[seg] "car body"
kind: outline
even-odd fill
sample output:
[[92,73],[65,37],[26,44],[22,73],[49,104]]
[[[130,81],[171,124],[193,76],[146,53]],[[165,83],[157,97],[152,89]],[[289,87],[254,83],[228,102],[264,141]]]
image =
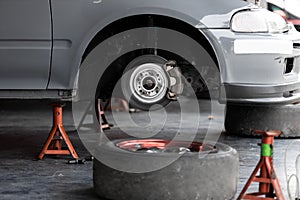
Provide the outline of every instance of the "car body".
[[[198,37],[217,65],[219,70],[219,77],[212,76],[213,80],[219,81],[216,88],[220,90],[219,100],[223,102],[246,103],[284,103],[296,101],[300,99],[298,91],[300,87],[299,71],[300,65],[300,34],[292,30],[273,33],[269,32],[239,32],[232,29],[233,18],[237,13],[246,12],[254,12],[261,10],[254,5],[240,0],[225,1],[221,0],[208,1],[204,0],[179,1],[169,0],[162,1],[156,0],[149,1],[143,0],[47,0],[1,0],[0,5],[0,61],[0,98],[35,98],[68,99],[76,94],[76,84],[78,76],[78,70],[91,51],[105,40],[120,32],[140,27],[155,26],[176,30],[193,38]],[[144,21],[151,16],[152,22]],[[112,69],[113,73],[119,69]]]

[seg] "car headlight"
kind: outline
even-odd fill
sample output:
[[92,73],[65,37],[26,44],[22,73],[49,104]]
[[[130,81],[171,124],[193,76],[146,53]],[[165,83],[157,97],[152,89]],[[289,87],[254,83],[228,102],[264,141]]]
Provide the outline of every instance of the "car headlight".
[[286,21],[279,15],[275,13],[269,11],[265,9],[253,9],[255,10],[250,10],[242,11],[237,13],[232,17],[231,24],[231,29],[236,32],[250,33],[280,33],[288,31],[288,26]]

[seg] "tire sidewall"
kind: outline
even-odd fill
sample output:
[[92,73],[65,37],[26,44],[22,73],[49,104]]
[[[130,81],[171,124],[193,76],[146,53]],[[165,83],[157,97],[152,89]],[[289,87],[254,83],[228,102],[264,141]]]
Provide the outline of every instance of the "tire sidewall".
[[[189,199],[231,199],[235,194],[238,178],[238,156],[236,150],[224,144],[218,143],[214,145],[218,148],[218,153],[211,153],[201,156],[201,154],[193,152],[185,153],[172,163],[165,167],[154,171],[141,173],[133,173],[121,171],[108,167],[96,159],[94,163],[94,186],[98,195],[104,197],[114,199],[170,199],[174,200]],[[105,150],[113,160],[118,160],[125,163],[128,162],[128,157],[136,157],[136,163],[130,162],[134,165],[142,164],[146,160],[151,160],[154,156],[156,161],[163,161],[175,155],[168,153],[155,154],[143,153],[133,153],[115,147],[115,144],[125,140],[116,140],[108,144],[101,150]]]

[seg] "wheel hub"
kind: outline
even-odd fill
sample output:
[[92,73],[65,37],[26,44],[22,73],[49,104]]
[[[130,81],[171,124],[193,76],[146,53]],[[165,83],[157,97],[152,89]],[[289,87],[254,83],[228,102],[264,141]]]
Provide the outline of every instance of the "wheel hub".
[[132,95],[140,101],[144,103],[154,103],[160,101],[166,94],[169,83],[169,80],[167,75],[162,66],[164,66],[162,64],[149,62],[140,65],[136,67],[130,77],[130,89],[132,93]]
[[154,89],[156,85],[156,80],[152,77],[147,77],[143,79],[142,83],[142,87],[146,90],[150,91]]

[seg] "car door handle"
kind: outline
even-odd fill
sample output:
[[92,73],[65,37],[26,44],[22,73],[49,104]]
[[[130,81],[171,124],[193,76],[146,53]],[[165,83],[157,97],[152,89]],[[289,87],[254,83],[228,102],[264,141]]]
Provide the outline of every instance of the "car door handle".
[[101,0],[94,0],[93,3],[96,4],[101,3],[103,1]]

